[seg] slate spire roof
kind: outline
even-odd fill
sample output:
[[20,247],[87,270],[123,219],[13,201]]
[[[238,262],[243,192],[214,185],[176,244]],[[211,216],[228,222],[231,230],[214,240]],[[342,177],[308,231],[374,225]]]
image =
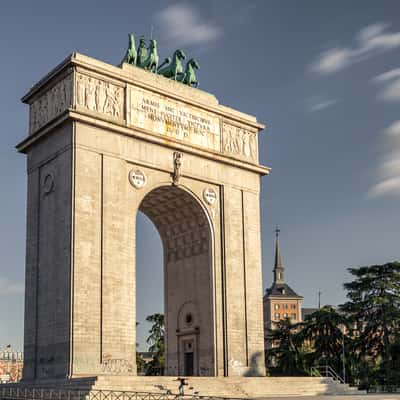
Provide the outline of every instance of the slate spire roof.
[[266,295],[269,296],[287,297],[302,298],[302,296],[300,296],[285,282],[284,275],[284,267],[283,265],[279,242],[279,237],[280,229],[277,227],[275,231],[276,238],[275,247],[275,259],[273,273],[274,271],[274,281],[271,287],[266,291]]
[[275,251],[274,275],[274,282],[280,283],[284,283],[284,268],[283,266],[279,243],[279,235],[280,229],[277,227],[275,231],[276,236]]

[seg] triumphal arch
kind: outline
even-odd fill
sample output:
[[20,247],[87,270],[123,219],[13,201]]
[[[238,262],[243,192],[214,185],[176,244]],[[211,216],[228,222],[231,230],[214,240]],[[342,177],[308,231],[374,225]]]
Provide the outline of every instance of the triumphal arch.
[[28,188],[27,219],[25,331],[25,363],[23,375],[24,382],[106,375],[136,376],[135,243],[137,212],[141,211],[154,223],[162,239],[164,256],[166,336],[166,375],[223,376],[261,376],[265,374],[260,235],[260,177],[269,172],[258,161],[258,134],[264,127],[252,116],[221,105],[215,96],[183,82],[125,63],[117,67],[80,54],[73,54],[37,83],[22,100],[30,106],[29,135],[16,148],[27,155]]

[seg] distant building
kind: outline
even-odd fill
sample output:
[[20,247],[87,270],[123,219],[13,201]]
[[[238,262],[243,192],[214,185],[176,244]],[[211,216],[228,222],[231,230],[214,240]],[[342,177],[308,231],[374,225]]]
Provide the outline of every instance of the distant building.
[[265,334],[269,329],[273,329],[273,323],[288,318],[294,323],[300,322],[303,320],[302,311],[302,305],[303,297],[299,295],[286,283],[284,275],[284,269],[279,242],[279,234],[280,230],[277,227],[276,232],[275,259],[273,272],[274,274],[274,278],[272,286],[267,290],[263,299],[264,311]]
[[7,345],[6,348],[0,351],[0,383],[17,382],[21,379],[22,375],[23,363],[23,352],[19,352],[12,349],[10,345]]

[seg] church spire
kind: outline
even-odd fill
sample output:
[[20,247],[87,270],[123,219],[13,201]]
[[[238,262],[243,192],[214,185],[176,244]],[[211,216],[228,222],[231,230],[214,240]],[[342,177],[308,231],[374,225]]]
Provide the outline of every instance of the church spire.
[[278,226],[277,226],[275,230],[276,239],[275,252],[275,256],[274,271],[273,269],[274,275],[274,283],[284,283],[284,269],[283,265],[282,260],[279,243],[279,236],[280,230]]

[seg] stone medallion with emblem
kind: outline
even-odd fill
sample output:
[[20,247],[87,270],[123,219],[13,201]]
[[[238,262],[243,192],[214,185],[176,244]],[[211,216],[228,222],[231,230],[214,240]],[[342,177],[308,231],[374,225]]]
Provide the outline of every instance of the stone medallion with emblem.
[[132,186],[136,188],[136,189],[140,189],[144,187],[147,181],[147,178],[144,172],[138,169],[132,169],[129,173],[129,180]]
[[208,205],[212,205],[216,202],[217,198],[217,195],[214,189],[210,188],[206,188],[205,190],[204,188],[203,195],[204,200]]

